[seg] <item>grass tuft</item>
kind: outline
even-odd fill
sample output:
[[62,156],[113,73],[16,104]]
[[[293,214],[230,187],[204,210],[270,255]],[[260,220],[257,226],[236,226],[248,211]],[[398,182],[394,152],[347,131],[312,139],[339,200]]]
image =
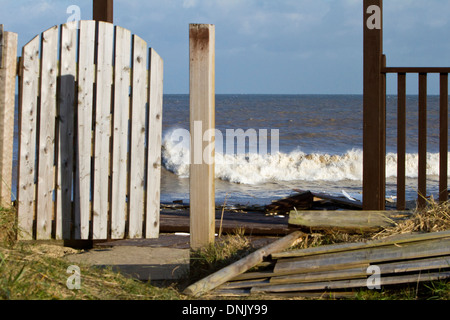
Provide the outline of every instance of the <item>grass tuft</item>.
[[16,242],[16,235],[15,209],[0,209],[0,300],[143,300],[168,300],[183,299],[183,297],[174,287],[160,288],[127,277],[109,268],[97,268],[86,265],[79,265],[81,282],[80,289],[68,289],[67,282],[72,273],[68,273],[68,269],[71,264],[63,258],[66,253],[74,253],[70,249],[57,245],[23,242]]

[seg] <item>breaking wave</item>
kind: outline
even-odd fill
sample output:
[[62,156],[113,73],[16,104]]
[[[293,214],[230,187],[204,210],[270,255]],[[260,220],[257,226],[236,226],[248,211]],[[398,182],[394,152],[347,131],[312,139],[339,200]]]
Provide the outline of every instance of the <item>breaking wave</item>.
[[[347,180],[362,181],[363,151],[358,149],[354,149],[342,154],[331,154],[315,153],[307,154],[299,150],[288,153],[278,152],[274,154],[266,154],[262,155],[256,154],[228,154],[216,153],[215,166],[215,174],[216,178],[235,183],[254,185],[268,182],[285,181],[329,181],[333,182]],[[171,141],[170,134],[166,134],[163,140],[162,162],[164,167],[178,176],[185,178],[189,177],[189,162],[190,156],[189,141]],[[411,178],[418,178],[418,154],[406,154],[406,177]],[[436,177],[439,173],[439,153],[427,153],[427,175]],[[389,153],[386,158],[386,176],[394,178],[397,176],[397,154]]]

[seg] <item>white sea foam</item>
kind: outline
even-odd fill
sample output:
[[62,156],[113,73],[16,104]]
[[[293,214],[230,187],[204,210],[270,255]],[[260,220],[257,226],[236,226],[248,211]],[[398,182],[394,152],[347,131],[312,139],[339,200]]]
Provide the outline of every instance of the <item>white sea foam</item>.
[[[347,180],[362,181],[362,172],[363,154],[362,150],[355,149],[339,155],[324,154],[318,153],[307,154],[299,150],[288,153],[280,153],[260,155],[258,154],[234,155],[216,153],[215,170],[216,178],[235,183],[254,185],[274,181],[340,181]],[[170,140],[170,134],[166,134],[163,140],[163,165],[168,170],[183,178],[189,177],[189,161],[190,157],[189,142],[186,138],[176,141]],[[418,175],[418,154],[406,154],[406,176],[415,179]],[[427,153],[427,175],[434,176],[439,175],[439,153]],[[397,154],[389,153],[386,158],[386,177],[397,177]]]

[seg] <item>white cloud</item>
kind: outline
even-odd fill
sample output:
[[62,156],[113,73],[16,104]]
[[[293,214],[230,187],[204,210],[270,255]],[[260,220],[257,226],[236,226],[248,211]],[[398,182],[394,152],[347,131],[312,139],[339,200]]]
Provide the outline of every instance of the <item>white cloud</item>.
[[196,7],[198,4],[198,0],[183,0],[183,8],[187,8],[187,9]]

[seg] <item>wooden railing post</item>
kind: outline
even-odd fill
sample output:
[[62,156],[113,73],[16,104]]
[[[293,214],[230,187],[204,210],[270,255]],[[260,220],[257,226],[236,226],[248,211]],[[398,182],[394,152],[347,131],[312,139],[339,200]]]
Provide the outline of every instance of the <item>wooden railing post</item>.
[[440,162],[439,195],[439,201],[442,203],[448,200],[448,136],[448,73],[441,73],[440,76]]
[[191,249],[197,249],[214,242],[215,228],[215,196],[214,173],[214,156],[215,100],[215,26],[207,24],[191,24],[189,28],[190,48],[190,125],[191,141],[190,148],[191,152],[190,177],[190,233]]
[[17,64],[17,51],[18,35],[15,33],[3,31],[3,27],[1,24],[0,29],[0,206],[11,206],[12,169],[14,122],[15,98],[15,91]]
[[385,91],[385,83],[383,75],[381,71],[383,67],[383,44],[382,29],[383,24],[382,17],[382,0],[364,0],[364,68],[363,129],[363,206],[364,210],[385,210],[385,157],[386,153],[385,132],[385,105],[384,101]]
[[102,21],[106,22],[113,23],[113,0],[93,0],[93,20],[98,21]]
[[426,206],[427,186],[427,180],[426,182],[427,174],[427,106],[427,73],[419,73],[419,88],[418,92],[419,96],[418,126],[419,130],[418,145],[418,194],[419,192],[417,203],[418,207],[422,208]]

